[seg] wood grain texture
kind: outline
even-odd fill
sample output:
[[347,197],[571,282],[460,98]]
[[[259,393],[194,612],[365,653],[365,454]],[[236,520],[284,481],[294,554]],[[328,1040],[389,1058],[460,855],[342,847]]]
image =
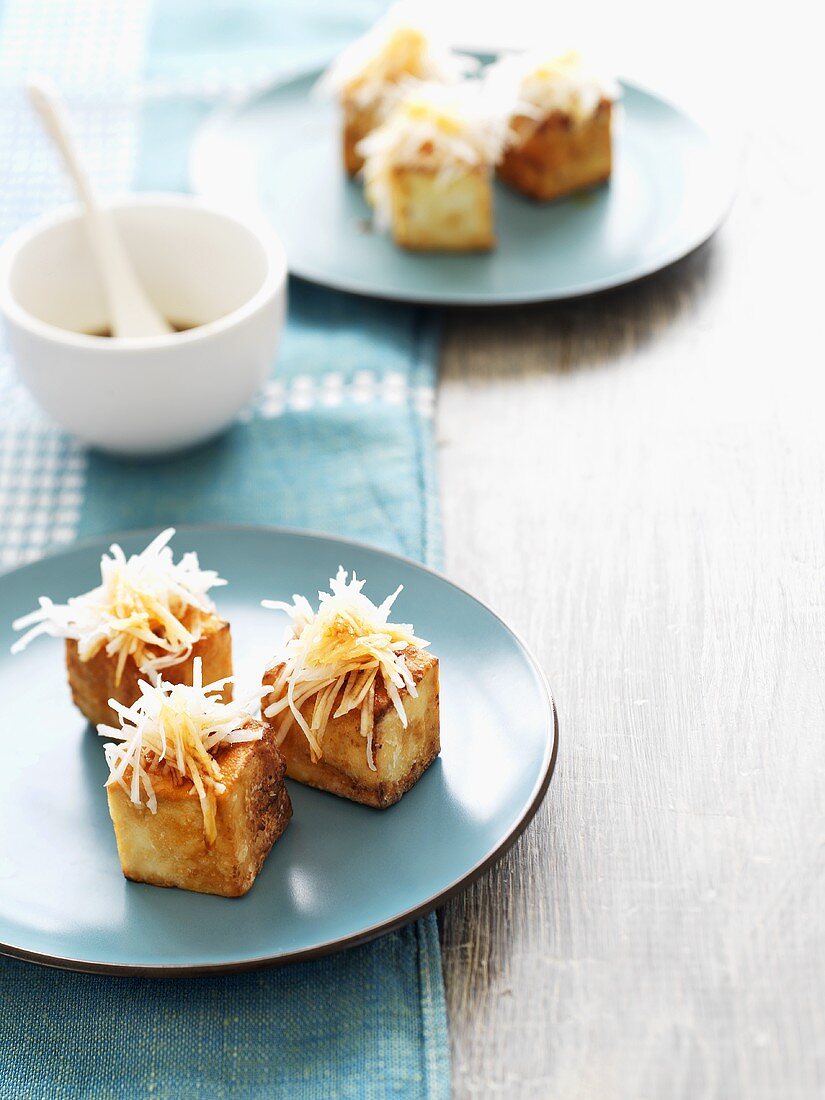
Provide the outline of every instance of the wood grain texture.
[[562,731],[556,776],[539,816],[507,858],[441,914],[456,1097],[639,1098],[805,1098],[825,1095],[825,691],[821,669],[825,631],[825,458],[819,274],[812,253],[822,242],[821,179],[800,138],[813,113],[789,120],[782,105],[764,99],[734,213],[715,240],[672,269],[637,285],[591,299],[539,307],[449,314],[439,402],[440,460],[448,574],[492,604],[534,647],[556,693]]

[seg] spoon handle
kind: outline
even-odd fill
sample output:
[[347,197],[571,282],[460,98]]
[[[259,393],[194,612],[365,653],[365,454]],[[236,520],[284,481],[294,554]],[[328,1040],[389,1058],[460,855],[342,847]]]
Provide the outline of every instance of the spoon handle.
[[27,87],[30,102],[37,112],[58,153],[85,209],[85,224],[89,242],[100,274],[108,309],[112,336],[146,337],[167,334],[174,331],[148,299],[126,252],[112,214],[98,202],[90,180],[78,156],[71,134],[66,110],[55,87],[43,77],[29,80]]

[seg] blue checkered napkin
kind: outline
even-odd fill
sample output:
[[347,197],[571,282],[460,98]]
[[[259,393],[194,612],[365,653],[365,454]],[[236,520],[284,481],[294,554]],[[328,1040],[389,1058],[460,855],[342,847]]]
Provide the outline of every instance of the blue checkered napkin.
[[[208,521],[279,523],[353,535],[431,562],[438,560],[431,421],[437,338],[431,318],[412,309],[362,301],[303,284],[293,284],[288,327],[275,371],[261,398],[232,432],[216,443],[166,463],[128,465],[85,453],[42,419],[15,381],[6,353],[0,363],[0,562],[9,567],[77,536],[154,523]],[[235,1098],[402,1097],[439,1099],[450,1094],[443,986],[435,918],[429,918],[380,940],[334,957],[281,970],[194,980],[119,979],[63,973],[0,959],[0,1097]],[[187,146],[194,127],[222,92],[325,57],[376,14],[375,3],[323,7],[251,0],[206,4],[167,0],[152,9],[149,0],[4,0],[0,28],[0,229],[3,235],[67,195],[52,159],[19,97],[18,81],[30,68],[52,73],[66,90],[99,185],[110,192],[130,186],[183,188]]]

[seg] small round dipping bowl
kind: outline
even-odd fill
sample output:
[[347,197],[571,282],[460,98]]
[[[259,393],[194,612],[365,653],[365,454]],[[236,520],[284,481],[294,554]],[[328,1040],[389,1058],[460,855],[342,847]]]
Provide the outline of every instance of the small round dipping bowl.
[[18,372],[40,406],[59,424],[87,444],[111,453],[133,456],[161,455],[196,444],[223,431],[260,390],[270,371],[285,320],[287,267],[281,242],[267,225],[246,221],[187,195],[134,195],[111,204],[122,238],[145,290],[157,308],[179,331],[159,337],[113,338],[105,335],[108,315],[78,206],[65,207],[18,231],[0,248],[0,305]]

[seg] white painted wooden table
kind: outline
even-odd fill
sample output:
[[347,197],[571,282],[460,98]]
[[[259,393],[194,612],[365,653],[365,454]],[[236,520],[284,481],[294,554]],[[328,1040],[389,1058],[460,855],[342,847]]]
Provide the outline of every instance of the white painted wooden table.
[[[814,58],[805,33],[786,52],[765,52],[783,28],[749,22],[745,49],[751,59],[747,154],[742,188],[732,216],[712,243],[660,276],[598,298],[550,306],[449,314],[439,402],[440,461],[448,573],[501,611],[537,652],[556,694],[562,731],[555,780],[538,818],[504,861],[441,915],[456,1096],[639,1098],[805,1098],[825,1095],[825,487],[823,369],[821,107],[805,79]],[[729,16],[701,3],[694,16],[707,34]]]

